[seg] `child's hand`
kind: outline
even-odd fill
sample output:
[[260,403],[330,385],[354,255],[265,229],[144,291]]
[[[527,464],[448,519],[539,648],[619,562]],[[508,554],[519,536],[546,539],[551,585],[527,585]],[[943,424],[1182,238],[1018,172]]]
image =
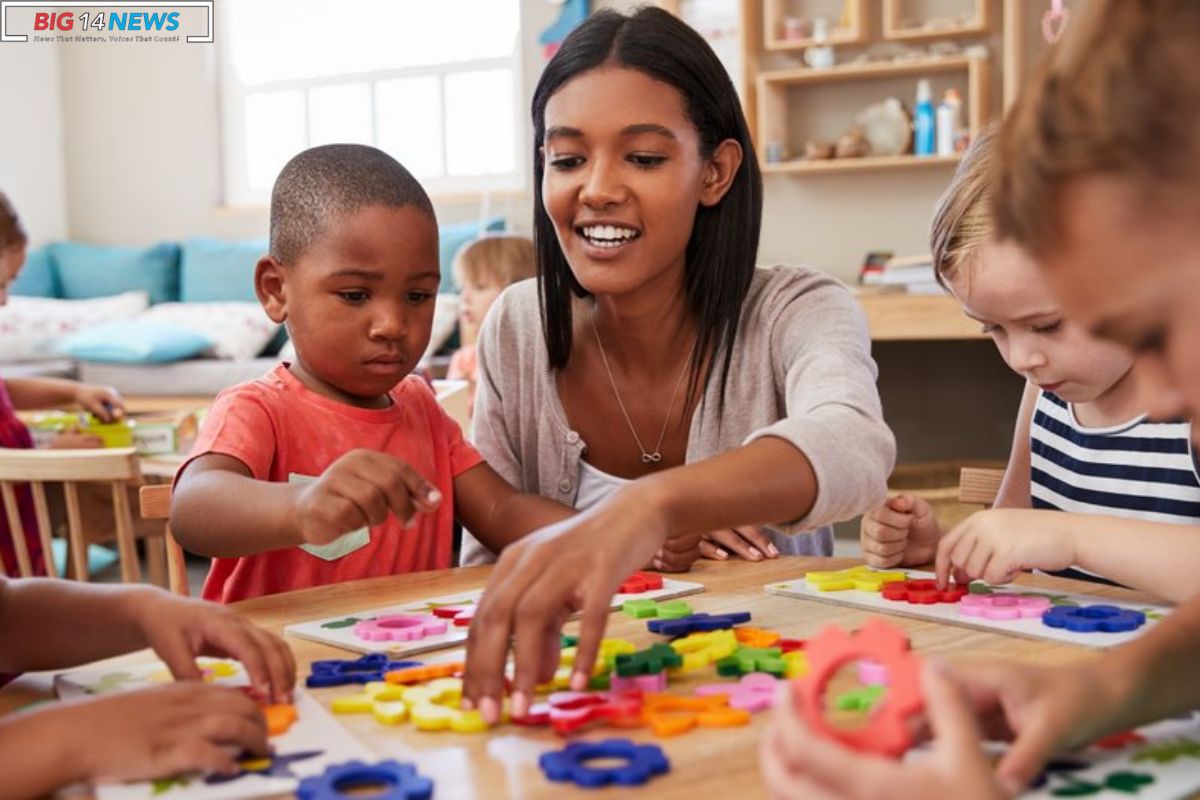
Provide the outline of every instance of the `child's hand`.
[[177,683],[146,689],[112,694],[51,709],[48,713],[63,712],[56,737],[44,740],[42,746],[60,747],[72,753],[72,766],[80,770],[79,779],[93,782],[155,779],[193,771],[234,772],[237,768],[237,759],[243,751],[262,757],[268,753],[266,722],[256,702],[239,690],[196,683]]
[[112,387],[84,384],[79,384],[75,391],[74,400],[76,404],[92,413],[102,421],[107,423],[123,418],[125,411],[124,402],[120,394]]
[[926,564],[933,559],[940,533],[940,529],[932,508],[927,501],[910,493],[901,493],[888,500],[884,506],[863,516],[860,531],[860,543],[866,562],[873,567],[886,568],[902,565]]
[[731,553],[749,561],[758,561],[764,558],[774,558],[779,555],[779,551],[764,532],[757,526],[742,526],[742,527],[715,531],[704,534],[704,540],[700,546],[702,556],[715,560],[726,560]]
[[937,548],[935,568],[940,585],[945,585],[953,568],[959,580],[966,581],[981,578],[990,583],[1008,583],[1021,571],[1028,569],[1059,570],[1068,568],[1076,561],[1074,540],[1069,527],[1070,515],[1060,512],[1023,509],[992,509],[975,513],[962,522],[942,539]]
[[147,590],[131,600],[130,606],[147,642],[163,660],[178,680],[199,680],[202,675],[194,660],[200,655],[235,659],[243,664],[257,694],[273,703],[290,702],[295,682],[296,666],[292,653],[282,639],[248,622],[234,611],[216,604],[180,597],[158,590]]
[[391,512],[407,526],[418,512],[426,513],[435,510],[441,501],[441,493],[407,463],[386,454],[362,449],[347,453],[335,461],[318,479],[301,490],[296,499],[296,520],[299,536],[303,541],[314,544],[326,544],[351,531],[383,523]]
[[669,573],[676,573],[689,571],[693,563],[703,555],[703,543],[701,534],[694,534],[669,538],[657,552],[649,564],[647,568]]
[[50,443],[49,449],[90,449],[103,448],[104,442],[99,435],[84,433],[76,427],[62,432]]
[[861,798],[865,800],[879,798],[923,800],[938,797],[1000,798],[1005,797],[979,744],[980,733],[964,693],[954,680],[932,664],[926,664],[922,675],[928,720],[934,736],[931,752],[918,760],[902,762],[870,754],[860,754],[811,730],[796,709],[790,684],[783,681],[766,736],[761,740],[761,768],[771,798]]

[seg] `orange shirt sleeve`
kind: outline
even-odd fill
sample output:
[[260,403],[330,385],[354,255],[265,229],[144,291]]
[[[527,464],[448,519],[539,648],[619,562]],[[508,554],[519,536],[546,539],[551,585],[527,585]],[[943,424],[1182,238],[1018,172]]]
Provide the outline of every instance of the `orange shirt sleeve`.
[[261,395],[245,387],[239,387],[217,397],[202,423],[196,442],[184,466],[199,456],[214,453],[230,456],[244,463],[256,480],[270,480],[270,469],[276,453],[275,428],[270,410]]

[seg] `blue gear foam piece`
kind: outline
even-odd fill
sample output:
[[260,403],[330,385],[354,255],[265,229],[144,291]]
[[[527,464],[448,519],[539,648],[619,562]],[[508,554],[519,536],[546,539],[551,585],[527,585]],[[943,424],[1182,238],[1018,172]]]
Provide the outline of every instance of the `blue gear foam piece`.
[[735,612],[726,614],[711,615],[706,613],[698,613],[676,619],[652,619],[647,622],[647,627],[650,632],[672,637],[679,636],[685,636],[695,632],[709,632],[722,629],[729,629],[736,625],[747,623],[751,620],[751,614],[747,612]]
[[1043,623],[1049,627],[1060,628],[1073,632],[1084,633],[1105,632],[1109,633],[1134,631],[1147,621],[1144,612],[1123,609],[1112,605],[1098,604],[1080,607],[1054,606],[1043,615]]
[[[588,788],[600,787],[610,783],[627,786],[645,784],[651,777],[668,772],[671,766],[661,748],[656,745],[635,745],[631,740],[615,738],[596,742],[575,742],[568,745],[562,750],[545,753],[539,757],[539,767],[551,781],[570,781],[581,787]],[[627,762],[624,766],[603,768],[588,766],[585,762],[594,759],[623,759]]]
[[306,680],[306,687],[317,688],[339,686],[351,684],[363,684],[373,681],[383,681],[385,673],[389,671],[421,666],[421,661],[390,661],[385,653],[372,653],[357,659],[344,660],[340,659],[320,660],[311,663],[311,673]]
[[321,775],[305,778],[297,788],[296,795],[299,800],[337,800],[350,796],[346,791],[357,786],[381,785],[385,787],[381,793],[372,793],[371,797],[380,800],[429,800],[433,793],[434,783],[429,778],[419,775],[413,765],[392,760],[370,764],[354,761],[328,767]]

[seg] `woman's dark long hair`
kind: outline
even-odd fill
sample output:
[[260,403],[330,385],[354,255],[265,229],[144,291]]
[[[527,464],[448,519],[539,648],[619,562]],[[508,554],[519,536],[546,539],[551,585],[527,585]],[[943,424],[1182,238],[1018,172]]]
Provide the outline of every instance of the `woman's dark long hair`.
[[[552,95],[567,82],[586,71],[608,64],[635,69],[680,91],[686,111],[699,133],[702,158],[710,158],[721,141],[732,138],[742,146],[743,160],[727,193],[716,206],[698,206],[692,233],[686,251],[685,288],[688,308],[697,320],[698,332],[690,369],[689,398],[701,380],[706,387],[718,358],[722,357],[719,411],[723,410],[725,389],[742,306],[754,273],[761,224],[762,182],[757,159],[737,93],[723,66],[705,40],[685,23],[661,9],[647,6],[628,16],[607,9],[592,15],[567,37],[544,71],[532,98],[532,117],[534,129],[534,241],[538,259],[539,300],[550,366],[556,370],[567,366],[572,346],[572,296],[588,297],[586,289],[576,281],[556,237],[554,226],[543,206],[542,183],[545,165],[541,150],[545,133],[545,108]],[[704,376],[699,373],[710,349],[714,355]]]

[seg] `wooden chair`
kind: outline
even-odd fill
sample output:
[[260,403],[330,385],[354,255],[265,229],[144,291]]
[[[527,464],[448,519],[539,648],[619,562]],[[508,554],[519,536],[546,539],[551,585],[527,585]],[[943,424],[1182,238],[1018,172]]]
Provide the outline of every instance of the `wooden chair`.
[[1005,470],[967,467],[960,470],[959,501],[963,503],[980,504],[987,506],[993,505],[1000,489]]
[[[17,484],[29,483],[47,574],[51,577],[59,577],[52,553],[53,528],[46,491],[46,483],[62,485],[66,514],[71,573],[78,580],[88,580],[88,543],[85,537],[80,498],[80,483],[108,483],[111,490],[111,499],[122,581],[137,582],[142,578],[128,491],[141,482],[137,452],[132,448],[79,450],[42,450],[0,449],[0,489],[20,576],[31,576],[33,572],[16,495]],[[163,536],[146,537],[148,571],[153,582],[166,586],[165,555]]]
[[[169,524],[165,526],[165,537],[167,572],[169,587],[173,593],[188,596],[190,592],[183,550],[171,534]],[[142,486],[139,490],[139,505],[142,519],[169,519],[172,487],[170,484]]]

